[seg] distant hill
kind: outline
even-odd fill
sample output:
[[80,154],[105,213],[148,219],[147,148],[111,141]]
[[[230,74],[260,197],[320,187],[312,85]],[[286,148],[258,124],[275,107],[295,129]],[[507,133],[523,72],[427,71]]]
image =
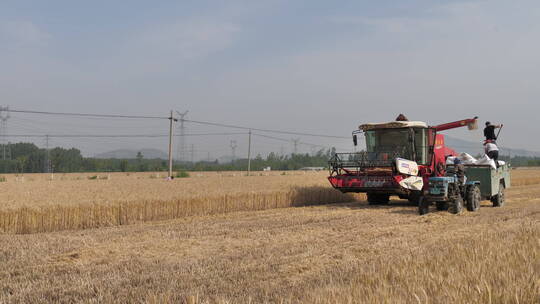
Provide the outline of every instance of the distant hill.
[[168,155],[164,152],[160,150],[156,149],[143,149],[137,150],[123,149],[115,150],[103,153],[98,154],[94,156],[95,158],[108,159],[112,158],[121,159],[135,159],[138,152],[141,152],[145,159],[168,159]]
[[[472,155],[484,154],[483,145],[480,143],[472,142],[459,139],[447,136],[445,136],[446,141],[446,145],[452,148],[458,152],[466,152]],[[540,157],[540,152],[521,149],[515,149],[499,146],[501,155],[508,156],[517,156],[536,157]]]
[[[119,149],[95,155],[94,157],[104,159],[108,158],[125,159],[135,159],[138,151],[140,151],[143,155],[145,159],[167,159],[168,155],[163,151],[156,149],[143,149],[139,150],[123,149]],[[445,136],[447,145],[459,152],[466,152],[472,155],[482,154],[484,153],[482,144],[480,143],[468,141],[447,136]],[[540,157],[540,152],[521,149],[513,149],[502,146],[500,149],[502,155],[534,157]],[[219,163],[223,164],[232,162],[232,157],[228,156],[223,156],[219,158]]]

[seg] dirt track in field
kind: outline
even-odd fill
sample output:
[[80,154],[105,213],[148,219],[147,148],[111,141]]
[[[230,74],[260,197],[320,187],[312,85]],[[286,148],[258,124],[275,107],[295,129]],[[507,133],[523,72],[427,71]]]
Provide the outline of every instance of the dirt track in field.
[[[185,299],[215,302],[227,300],[240,301],[276,301],[284,299],[326,302],[324,291],[321,299],[305,298],[309,294],[349,283],[348,279],[358,273],[360,267],[387,260],[390,265],[396,256],[412,256],[431,250],[444,252],[444,244],[466,242],[470,240],[483,241],[485,237],[495,232],[503,236],[528,227],[538,232],[540,219],[540,186],[520,186],[508,190],[507,205],[503,208],[492,208],[490,202],[484,202],[479,212],[456,216],[443,212],[434,212],[426,216],[418,217],[416,208],[410,206],[404,201],[394,201],[388,206],[369,206],[364,202],[308,207],[278,209],[254,212],[240,212],[216,216],[200,217],[124,227],[18,236],[0,235],[3,246],[0,250],[0,302],[59,301],[140,301],[175,301]],[[437,299],[437,295],[430,295],[430,299]]]

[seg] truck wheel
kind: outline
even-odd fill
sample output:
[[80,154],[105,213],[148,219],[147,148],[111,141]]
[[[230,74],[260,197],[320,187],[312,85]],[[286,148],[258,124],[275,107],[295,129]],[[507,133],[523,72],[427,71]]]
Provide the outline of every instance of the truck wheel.
[[412,205],[417,206],[418,206],[422,195],[421,191],[411,191],[411,192],[408,197],[408,200]]
[[471,186],[467,194],[467,210],[472,212],[477,211],[480,207],[481,196],[480,189],[476,186]]
[[418,209],[419,215],[424,215],[428,213],[429,212],[429,208],[430,202],[422,197],[421,197],[419,202],[418,203]]
[[505,200],[505,188],[503,183],[501,182],[499,186],[499,191],[497,195],[493,196],[491,200],[493,204],[493,207],[500,207],[504,206]]
[[436,209],[439,211],[444,211],[448,210],[448,203],[445,201],[437,201],[436,204]]
[[462,197],[458,195],[453,199],[450,201],[448,211],[453,214],[460,214],[463,210],[463,201]]

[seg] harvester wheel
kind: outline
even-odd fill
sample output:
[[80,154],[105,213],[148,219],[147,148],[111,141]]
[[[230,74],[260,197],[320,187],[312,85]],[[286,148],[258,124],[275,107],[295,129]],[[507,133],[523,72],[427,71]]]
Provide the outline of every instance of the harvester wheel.
[[436,204],[436,209],[439,211],[444,211],[448,210],[448,206],[449,207],[447,202],[445,201],[437,201]]
[[380,203],[383,204],[388,204],[390,200],[390,196],[389,195],[381,194],[379,198]]
[[389,200],[389,195],[383,194],[372,193],[368,193],[367,196],[369,205],[386,204],[388,204]]
[[505,200],[505,188],[504,183],[501,182],[499,186],[499,191],[497,195],[493,196],[491,200],[493,204],[493,207],[500,207],[504,206]]
[[378,204],[378,202],[377,195],[373,193],[367,193],[367,198],[369,206],[370,205],[374,205]]
[[458,195],[449,202],[449,206],[448,211],[453,214],[460,214],[463,210],[463,200],[461,196],[459,195]]
[[409,203],[410,203],[415,206],[418,206],[422,195],[421,191],[411,191],[408,198]]
[[480,208],[481,196],[480,190],[477,186],[473,185],[469,190],[467,194],[467,200],[466,207],[467,205],[467,210],[472,212],[476,211]]
[[430,202],[422,197],[421,197],[419,202],[418,203],[418,207],[419,215],[424,215],[428,213],[429,211]]

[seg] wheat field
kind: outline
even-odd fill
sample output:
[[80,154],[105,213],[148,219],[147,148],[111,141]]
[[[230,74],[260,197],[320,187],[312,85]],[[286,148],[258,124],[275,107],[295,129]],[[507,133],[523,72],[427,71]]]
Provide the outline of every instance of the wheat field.
[[185,178],[168,181],[163,173],[109,174],[65,174],[52,178],[46,175],[7,176],[7,181],[0,184],[2,189],[0,211],[0,232],[19,234],[84,229],[109,226],[114,226],[200,215],[207,215],[238,211],[259,210],[325,203],[347,202],[356,199],[351,195],[345,195],[333,190],[325,179],[326,172],[284,172],[256,173],[249,177],[240,172],[216,173],[206,172],[204,173],[192,173],[193,178]]
[[[340,198],[345,202],[324,205],[323,193],[292,205],[291,195],[276,204],[269,198],[259,205],[245,203],[278,191],[288,193],[294,189],[326,189],[320,192],[330,191],[324,173],[266,176],[212,176],[220,189],[196,187],[199,197],[217,195],[220,190],[231,197],[244,194],[242,203],[232,199],[226,204],[216,198],[208,199],[204,208],[212,212],[174,214],[164,220],[135,221],[131,224],[112,222],[100,227],[80,227],[62,231],[24,234],[0,233],[0,303],[289,303],[540,303],[540,197],[539,170],[513,170],[513,187],[507,191],[507,204],[502,208],[494,208],[485,200],[479,212],[466,212],[456,216],[442,211],[418,217],[416,208],[398,200],[387,206],[369,206],[362,196]],[[12,179],[0,184],[11,199],[3,212],[27,209],[52,210],[47,208],[80,208],[79,204],[114,205],[123,194],[125,204],[137,204],[155,195],[174,200],[187,193],[183,186],[195,187],[205,181],[196,177],[168,182],[144,175],[114,176],[108,180],[69,179],[62,181],[35,180],[35,187],[24,194],[27,200],[17,202],[13,191],[22,189]]]

